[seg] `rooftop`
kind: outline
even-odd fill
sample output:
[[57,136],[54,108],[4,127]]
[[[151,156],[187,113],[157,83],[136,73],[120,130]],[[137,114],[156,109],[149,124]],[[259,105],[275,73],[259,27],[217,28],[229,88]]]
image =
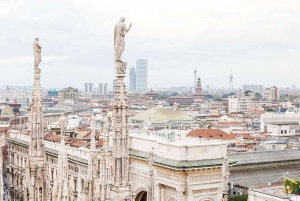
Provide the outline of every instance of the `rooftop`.
[[131,120],[136,121],[180,121],[193,121],[192,117],[187,115],[184,113],[176,110],[164,108],[165,107],[154,107],[150,109],[140,113],[131,118]]

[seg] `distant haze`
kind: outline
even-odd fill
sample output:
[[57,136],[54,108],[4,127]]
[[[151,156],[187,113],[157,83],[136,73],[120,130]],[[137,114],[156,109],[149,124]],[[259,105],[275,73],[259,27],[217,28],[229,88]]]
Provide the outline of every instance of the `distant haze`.
[[291,87],[293,83],[299,88],[300,44],[300,0],[278,1],[241,0],[195,1],[101,1],[97,0],[79,1],[75,0],[65,1],[58,0],[46,1],[21,1],[1,0],[0,5],[0,61],[1,73],[0,86],[7,85],[33,85],[33,59],[32,46],[35,37],[39,37],[42,48],[42,86],[48,88],[61,88],[70,86],[83,88],[83,83],[90,82],[95,84],[107,82],[111,88],[114,77],[114,65],[113,34],[114,26],[122,15],[126,18],[125,24],[133,23],[132,28],[125,38],[126,47],[122,57],[123,61],[127,61],[128,67],[135,66],[135,61],[142,58],[148,60],[148,88],[180,86],[192,86],[194,82],[194,71],[196,67],[203,86],[220,87],[228,88],[230,71],[233,71],[233,87],[240,87],[244,84],[261,84],[266,87],[274,85],[281,87]]

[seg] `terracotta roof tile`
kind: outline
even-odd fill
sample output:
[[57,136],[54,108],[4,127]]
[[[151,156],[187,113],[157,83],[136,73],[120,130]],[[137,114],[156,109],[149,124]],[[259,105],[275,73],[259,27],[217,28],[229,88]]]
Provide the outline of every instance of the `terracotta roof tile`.
[[216,139],[227,140],[231,140],[236,139],[237,135],[235,134],[228,134],[225,132],[219,129],[196,129],[198,130],[194,130],[189,133],[188,133],[187,137],[197,137],[209,139]]

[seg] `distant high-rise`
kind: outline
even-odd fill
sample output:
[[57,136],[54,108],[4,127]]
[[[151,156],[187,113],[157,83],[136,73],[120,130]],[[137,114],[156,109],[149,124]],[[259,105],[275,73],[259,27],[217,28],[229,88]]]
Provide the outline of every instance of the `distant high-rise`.
[[136,61],[136,90],[146,92],[147,90],[147,66],[148,68],[147,60],[145,59],[140,59]]
[[229,90],[231,90],[232,92],[233,88],[233,80],[232,69],[231,72],[229,79],[230,77],[230,81]]
[[196,79],[197,75],[197,71],[195,67],[194,74],[194,88],[196,92],[197,82],[197,77]]
[[278,87],[274,86],[273,86],[269,88],[265,88],[263,92],[263,99],[270,100],[280,100],[280,91]]
[[131,67],[129,71],[129,90],[131,91],[135,91],[136,89],[136,69],[133,67]]
[[115,87],[116,85],[117,79],[114,79],[113,82],[113,91],[115,91]]
[[264,89],[263,86],[264,85],[256,85],[258,84],[253,85],[247,84],[249,85],[243,85],[243,91],[251,91],[257,93],[262,93]]
[[84,92],[87,93],[92,93],[93,91],[93,84],[91,83],[86,83],[84,84],[85,88],[84,86]]
[[102,94],[103,92],[103,87],[102,83],[99,83],[99,93]]
[[108,85],[109,84],[105,83],[103,85],[103,92],[105,95],[108,91]]

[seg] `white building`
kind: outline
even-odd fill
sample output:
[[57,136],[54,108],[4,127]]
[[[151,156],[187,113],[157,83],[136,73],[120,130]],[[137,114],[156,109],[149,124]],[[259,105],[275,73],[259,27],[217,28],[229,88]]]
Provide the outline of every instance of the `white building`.
[[267,131],[267,126],[270,125],[290,125],[290,129],[298,129],[300,120],[300,114],[290,113],[275,113],[271,112],[273,113],[266,113],[261,115],[261,120],[260,118],[261,124],[261,132],[263,132]]
[[228,113],[237,112],[243,112],[247,110],[251,109],[252,104],[251,106],[252,101],[250,97],[245,96],[241,97],[237,96],[232,96],[228,97]]
[[203,102],[205,103],[204,104],[205,108],[210,109],[215,109],[219,111],[223,110],[224,109],[223,102],[221,101],[207,100]]
[[263,86],[264,85],[251,84],[247,84],[249,85],[243,85],[243,91],[249,91],[247,90],[257,93],[262,93],[264,89]]

